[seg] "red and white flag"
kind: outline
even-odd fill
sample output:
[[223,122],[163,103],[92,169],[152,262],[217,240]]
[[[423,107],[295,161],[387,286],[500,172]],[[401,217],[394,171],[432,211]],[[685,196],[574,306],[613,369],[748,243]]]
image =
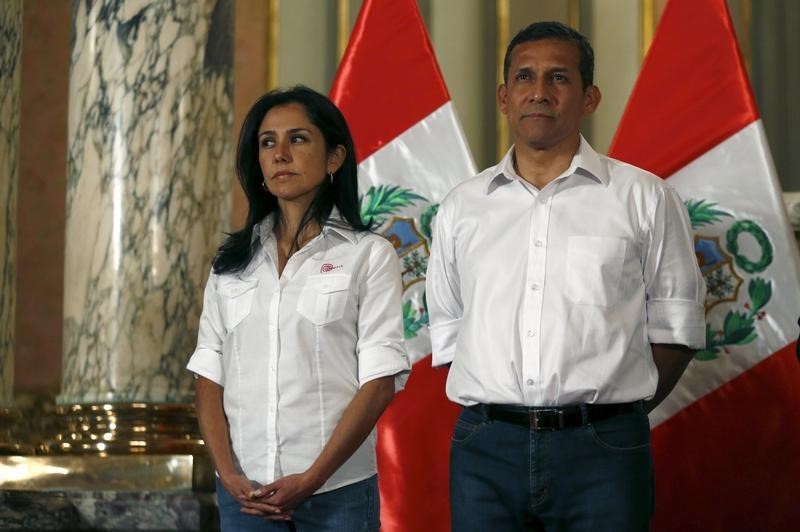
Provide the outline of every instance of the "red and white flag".
[[670,0],[666,5],[654,39],[612,145],[610,155],[666,177],[686,202],[695,232],[696,254],[707,283],[707,346],[690,365],[675,391],[651,416],[656,478],[655,531],[704,531],[800,530],[800,505],[796,499],[800,473],[800,362],[794,357],[800,301],[800,261],[758,111],[744,67],[725,0]]
[[354,137],[358,159],[362,217],[380,223],[378,230],[393,242],[403,265],[405,337],[414,366],[405,390],[396,397],[379,422],[378,455],[382,531],[449,530],[448,480],[450,435],[459,409],[447,400],[444,388],[447,370],[431,369],[427,311],[425,301],[425,274],[431,237],[431,223],[441,198],[459,181],[475,174],[475,166],[444,82],[415,0],[364,0],[331,91],[331,97],[344,113]]

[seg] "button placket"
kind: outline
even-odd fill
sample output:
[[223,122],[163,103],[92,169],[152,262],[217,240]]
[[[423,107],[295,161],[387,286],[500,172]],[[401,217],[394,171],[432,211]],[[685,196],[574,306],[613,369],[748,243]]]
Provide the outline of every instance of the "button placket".
[[544,278],[547,252],[546,239],[548,231],[550,208],[550,196],[548,192],[539,191],[531,209],[531,228],[529,240],[527,282],[529,289],[525,295],[526,321],[526,340],[523,344],[523,377],[526,384],[525,396],[528,401],[536,401],[538,388],[535,384],[541,382],[541,345],[543,340],[540,335],[542,328],[542,311],[544,291]]
[[280,352],[280,348],[278,340],[277,327],[279,316],[280,303],[283,289],[285,285],[285,279],[281,277],[276,289],[271,296],[268,315],[268,328],[270,332],[268,346],[269,366],[267,400],[267,414],[266,418],[267,430],[267,462],[271,467],[270,474],[276,471],[278,462],[277,449],[277,409],[278,399],[277,395],[278,381],[278,373],[277,369]]

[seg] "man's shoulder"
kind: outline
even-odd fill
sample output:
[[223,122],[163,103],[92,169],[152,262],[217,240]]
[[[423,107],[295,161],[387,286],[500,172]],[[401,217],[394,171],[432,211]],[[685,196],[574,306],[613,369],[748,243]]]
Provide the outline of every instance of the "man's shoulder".
[[445,205],[451,203],[458,203],[468,199],[485,196],[490,180],[499,173],[496,165],[485,169],[479,173],[463,180],[456,185],[446,194],[440,205]]
[[647,170],[618,159],[604,155],[598,154],[599,159],[604,166],[609,177],[609,182],[611,186],[627,189],[636,188],[655,191],[668,187],[667,182],[655,174]]

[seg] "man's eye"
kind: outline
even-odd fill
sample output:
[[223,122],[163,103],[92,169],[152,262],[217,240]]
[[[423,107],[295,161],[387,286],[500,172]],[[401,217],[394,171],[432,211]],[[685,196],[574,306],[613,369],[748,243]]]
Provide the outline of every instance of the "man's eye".
[[517,74],[516,79],[520,81],[524,81],[530,79],[530,75],[527,73],[522,72]]
[[567,79],[567,77],[565,75],[561,74],[555,74],[554,73],[553,78],[555,81],[566,81]]

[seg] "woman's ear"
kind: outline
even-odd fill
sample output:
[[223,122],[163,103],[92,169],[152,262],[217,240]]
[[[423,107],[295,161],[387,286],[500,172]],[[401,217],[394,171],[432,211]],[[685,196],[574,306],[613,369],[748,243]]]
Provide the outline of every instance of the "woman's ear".
[[327,160],[327,164],[326,171],[328,174],[332,174],[336,172],[342,165],[346,156],[346,148],[342,145],[337,145],[334,149],[329,152]]

